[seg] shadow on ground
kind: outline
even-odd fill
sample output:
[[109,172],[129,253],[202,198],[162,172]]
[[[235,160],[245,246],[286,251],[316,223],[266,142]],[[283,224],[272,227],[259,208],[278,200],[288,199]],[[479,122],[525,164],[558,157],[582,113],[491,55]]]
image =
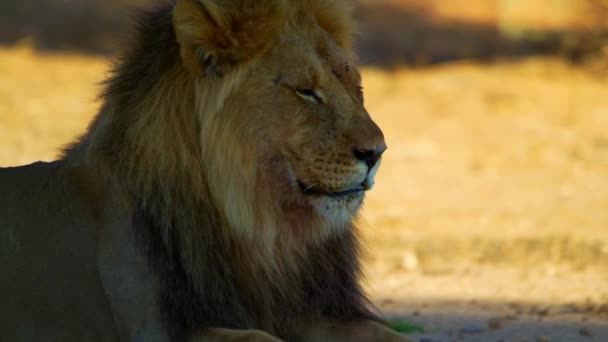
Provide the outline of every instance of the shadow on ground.
[[[424,65],[464,59],[487,61],[503,58],[548,54],[566,54],[572,61],[578,61],[600,49],[606,36],[600,33],[546,31],[542,32],[524,32],[520,35],[507,37],[496,25],[484,25],[455,20],[440,20],[423,8],[402,5],[398,6],[387,2],[368,2],[360,2],[357,13],[361,26],[357,49],[363,63],[387,67],[397,66],[406,63],[412,65]],[[0,3],[0,45],[12,45],[28,38],[37,49],[49,51],[73,51],[97,54],[113,54],[127,38],[136,8],[148,8],[165,1],[159,0],[112,0],[108,1],[96,0],[5,0]]]
[[586,304],[553,304],[509,301],[505,302],[483,301],[465,301],[410,298],[397,301],[389,300],[381,301],[380,307],[390,322],[406,322],[410,325],[423,328],[425,332],[406,334],[416,340],[429,342],[442,341],[548,341],[555,342],[564,341],[608,341],[608,309]]
[[411,65],[426,65],[465,59],[484,62],[488,62],[501,58],[510,58],[537,55],[561,55],[574,62],[582,62],[589,56],[600,50],[606,42],[606,32],[543,30],[527,30],[523,27],[509,35],[495,24],[482,24],[454,19],[441,19],[422,7],[395,6],[388,3],[365,3],[359,7],[357,15],[361,24],[361,34],[357,45],[363,63],[392,67],[405,63]]

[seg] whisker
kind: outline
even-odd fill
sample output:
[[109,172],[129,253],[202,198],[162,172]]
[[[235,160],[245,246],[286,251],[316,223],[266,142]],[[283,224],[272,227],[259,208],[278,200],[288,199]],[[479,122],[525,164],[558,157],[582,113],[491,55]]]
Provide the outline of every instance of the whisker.
[[304,190],[304,191],[308,191],[319,185],[318,183],[314,183],[311,185],[307,186]]

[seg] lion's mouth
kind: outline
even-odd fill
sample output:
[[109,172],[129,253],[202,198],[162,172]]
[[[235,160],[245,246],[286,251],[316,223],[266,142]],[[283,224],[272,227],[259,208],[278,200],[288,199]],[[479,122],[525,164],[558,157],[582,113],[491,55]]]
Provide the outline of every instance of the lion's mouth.
[[364,183],[359,184],[353,187],[338,191],[333,192],[325,191],[317,187],[313,186],[308,186],[302,182],[298,181],[298,184],[303,194],[307,196],[315,196],[313,197],[324,196],[338,198],[345,197],[351,195],[360,195],[364,193],[368,188]]

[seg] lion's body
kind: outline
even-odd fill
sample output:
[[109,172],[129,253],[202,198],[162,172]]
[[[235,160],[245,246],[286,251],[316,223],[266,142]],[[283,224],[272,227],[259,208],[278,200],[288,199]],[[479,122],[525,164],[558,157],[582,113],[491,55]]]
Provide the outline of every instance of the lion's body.
[[[324,315],[354,319],[374,317],[365,307],[366,301],[355,301],[348,296],[362,296],[358,289],[355,273],[357,252],[356,240],[350,234],[330,239],[308,251],[306,258],[298,264],[306,278],[302,280],[296,270],[287,271],[275,279],[252,259],[246,259],[250,253],[239,248],[249,248],[210,235],[199,243],[206,268],[200,282],[206,291],[205,295],[197,295],[187,279],[185,266],[176,261],[160,235],[163,227],[155,223],[153,214],[141,208],[130,207],[127,197],[113,183],[99,182],[104,178],[95,171],[85,169],[68,161],[60,161],[0,170],[0,220],[2,248],[0,252],[0,299],[2,303],[0,328],[6,341],[104,341],[125,340],[150,341],[185,340],[198,327],[219,326],[243,329],[262,329],[296,342],[303,323],[314,322]],[[202,210],[199,223],[204,230],[213,225],[208,213]],[[179,248],[178,237],[169,237],[175,248]],[[6,222],[6,217],[19,219]]]
[[67,341],[84,340],[88,337],[101,336],[116,336],[112,313],[99,280],[97,257],[97,228],[99,223],[84,197],[78,195],[77,185],[68,178],[63,171],[61,162],[48,163],[38,163],[18,168],[0,169],[0,254],[0,297],[1,305],[0,326],[3,341],[42,341],[44,335],[55,341]]
[[3,341],[199,341],[238,340],[242,331],[253,331],[244,340],[270,341],[263,331],[289,341],[344,340],[401,340],[372,322],[377,320],[359,284],[359,249],[355,219],[365,190],[370,188],[384,147],[382,134],[363,108],[358,74],[349,61],[350,33],[347,1],[330,0],[225,0],[178,0],[176,7],[163,8],[144,17],[134,45],[108,81],[102,109],[87,133],[56,162],[0,170],[0,329]]

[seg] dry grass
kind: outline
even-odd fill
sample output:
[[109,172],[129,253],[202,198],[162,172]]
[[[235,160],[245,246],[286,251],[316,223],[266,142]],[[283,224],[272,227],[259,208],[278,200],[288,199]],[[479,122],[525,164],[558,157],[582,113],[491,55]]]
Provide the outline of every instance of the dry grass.
[[400,231],[403,241],[381,234],[374,235],[375,246],[382,246],[385,256],[390,240],[397,241],[396,249],[412,248],[424,259],[463,256],[468,262],[472,258],[481,262],[568,263],[577,267],[608,264],[608,98],[606,94],[607,81],[575,69],[557,60],[531,59],[525,61],[487,66],[460,64],[426,70],[405,70],[391,74],[370,70],[365,73],[368,106],[386,132],[390,148],[376,189],[370,196],[367,213],[371,226],[380,231]]
[[[434,298],[442,286],[452,286],[443,296],[467,296],[460,287],[477,287],[477,298],[553,301],[564,298],[570,301],[608,301],[608,156],[608,110],[607,81],[553,59],[530,59],[487,65],[461,63],[426,69],[405,69],[395,72],[367,69],[363,72],[368,108],[385,131],[389,147],[376,187],[368,199],[365,214],[369,227],[366,231],[371,253],[368,261],[371,287],[377,298],[398,296],[397,287],[417,298]],[[98,106],[96,95],[108,68],[107,60],[73,55],[37,55],[27,48],[0,49],[0,165],[16,165],[38,160],[51,160],[59,148],[83,131]],[[556,275],[567,283],[554,290]]]
[[84,131],[88,122],[95,113],[98,107],[97,99],[98,85],[103,79],[108,67],[106,60],[74,55],[36,55],[29,46],[25,46],[9,49],[0,49],[0,165],[6,166],[22,164],[37,160],[52,160],[62,146],[74,139],[76,135]]

